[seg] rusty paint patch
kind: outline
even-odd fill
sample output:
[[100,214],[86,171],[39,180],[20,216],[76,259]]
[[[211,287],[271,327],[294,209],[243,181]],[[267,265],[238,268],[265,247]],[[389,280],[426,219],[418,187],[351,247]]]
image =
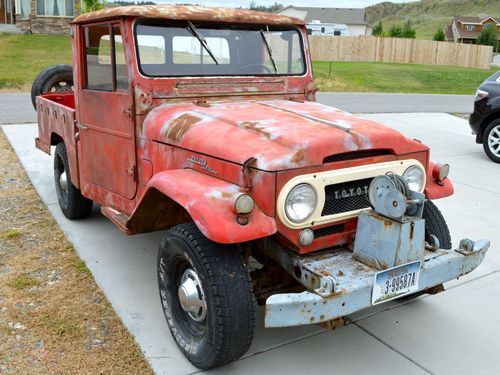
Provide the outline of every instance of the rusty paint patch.
[[195,6],[191,5],[187,6],[179,6],[164,4],[160,5],[136,5],[119,7],[107,8],[97,11],[85,13],[75,18],[71,23],[79,23],[89,21],[127,16],[135,17],[156,18],[175,20],[207,21],[231,23],[249,23],[253,24],[288,25],[292,24],[299,25],[303,25],[304,21],[297,18],[275,14],[241,9]]
[[293,164],[294,163],[297,164],[304,160],[305,155],[305,151],[302,149],[298,151],[297,151],[293,156],[291,160]]
[[240,124],[240,127],[247,130],[257,133],[263,136],[268,139],[271,139],[271,133],[259,127],[258,122],[252,122],[248,121]]
[[181,141],[186,132],[193,126],[202,119],[187,113],[182,115],[171,121],[169,125],[167,130],[164,135],[167,138],[177,142]]

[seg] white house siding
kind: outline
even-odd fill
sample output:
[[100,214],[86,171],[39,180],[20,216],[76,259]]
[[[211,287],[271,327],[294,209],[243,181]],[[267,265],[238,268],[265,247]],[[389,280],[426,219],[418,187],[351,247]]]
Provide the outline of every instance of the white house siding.
[[347,24],[349,31],[349,35],[351,36],[370,35],[372,34],[367,32],[369,31],[369,30],[366,25],[355,25]]
[[298,9],[290,8],[289,8],[278,12],[277,13],[287,16],[295,17],[301,19],[305,19],[306,15],[307,15],[307,11]]

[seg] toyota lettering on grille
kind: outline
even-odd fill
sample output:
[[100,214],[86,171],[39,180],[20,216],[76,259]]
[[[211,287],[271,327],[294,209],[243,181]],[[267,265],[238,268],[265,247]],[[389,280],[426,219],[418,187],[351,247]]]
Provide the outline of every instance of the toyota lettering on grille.
[[369,188],[366,184],[366,186],[354,188],[345,189],[337,190],[334,191],[334,199],[339,199],[355,197],[365,195],[369,194],[368,193],[368,188]]

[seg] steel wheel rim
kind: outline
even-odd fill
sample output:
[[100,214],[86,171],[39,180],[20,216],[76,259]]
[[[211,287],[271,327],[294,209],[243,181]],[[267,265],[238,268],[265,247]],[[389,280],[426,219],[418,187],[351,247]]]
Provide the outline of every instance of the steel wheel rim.
[[68,183],[67,174],[65,168],[64,163],[61,157],[58,155],[57,161],[56,172],[57,173],[56,178],[57,185],[61,192],[61,198],[63,202],[64,205],[66,205],[68,200]]
[[61,187],[63,191],[63,192],[67,194],[68,190],[68,184],[66,171],[63,169],[62,173],[60,174],[59,181]]
[[49,92],[56,93],[60,92],[73,91],[73,84],[69,82],[64,81],[60,81],[51,86]]
[[500,125],[496,125],[490,132],[488,136],[488,146],[493,155],[500,157]]
[[178,295],[180,306],[189,317],[196,322],[201,322],[205,320],[207,309],[206,299],[202,287],[201,283],[196,272],[191,268],[187,268],[182,275],[178,289]]

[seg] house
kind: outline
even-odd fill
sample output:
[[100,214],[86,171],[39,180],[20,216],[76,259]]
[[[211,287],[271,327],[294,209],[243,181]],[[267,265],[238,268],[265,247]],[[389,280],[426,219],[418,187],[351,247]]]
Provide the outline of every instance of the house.
[[79,14],[78,9],[81,0],[0,0],[0,2],[5,2],[12,1],[14,9],[12,22],[24,31],[36,34],[69,34],[70,30],[70,23],[73,18]]
[[477,17],[471,17],[457,16],[453,17],[452,23],[446,27],[445,32],[447,41],[459,43],[475,44],[478,37],[482,30],[486,27],[494,27],[498,30],[497,38],[500,42],[500,18],[496,18],[484,15]]
[[359,8],[332,8],[304,7],[288,6],[277,11],[276,13],[305,20],[307,24],[315,23],[328,24],[343,24],[347,25],[348,31],[348,35],[352,36],[365,35],[372,35],[372,28],[367,20],[365,9]]

